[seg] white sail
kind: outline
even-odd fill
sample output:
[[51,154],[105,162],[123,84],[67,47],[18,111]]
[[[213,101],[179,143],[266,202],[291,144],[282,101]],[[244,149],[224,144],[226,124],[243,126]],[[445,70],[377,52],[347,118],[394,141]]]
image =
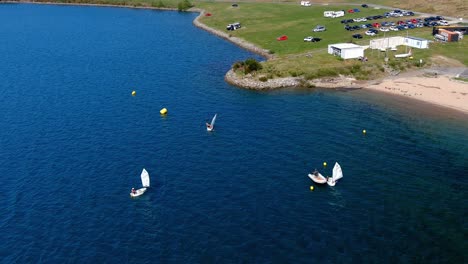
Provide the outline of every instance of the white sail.
[[213,129],[216,120],[217,114],[215,114],[211,122],[211,126]]
[[334,167],[333,170],[333,174],[332,178],[334,181],[338,181],[337,180],[342,178],[343,176],[342,170],[340,165],[336,162]]
[[144,168],[141,174],[141,179],[143,187],[149,187],[150,185],[150,181],[149,174]]

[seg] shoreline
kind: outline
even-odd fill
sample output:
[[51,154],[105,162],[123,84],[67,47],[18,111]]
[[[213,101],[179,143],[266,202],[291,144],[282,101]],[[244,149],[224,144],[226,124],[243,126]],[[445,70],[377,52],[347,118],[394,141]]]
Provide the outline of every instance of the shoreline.
[[404,76],[398,77],[385,78],[375,83],[370,83],[362,88],[366,90],[381,92],[388,95],[399,96],[451,109],[468,115],[468,83],[454,79],[454,77],[448,74],[434,75],[432,76],[428,75],[426,71],[421,70],[405,74]]
[[[468,82],[455,81],[450,74],[441,74],[436,77],[432,77],[424,76],[424,70],[405,72],[398,76],[388,76],[378,80],[358,81],[351,77],[347,77],[343,76],[317,79],[306,81],[299,77],[292,77],[269,79],[264,82],[254,79],[254,76],[248,76],[240,77],[230,69],[225,75],[225,81],[230,84],[242,88],[260,90],[269,90],[288,87],[302,87],[338,89],[362,89],[381,92],[388,95],[401,96],[439,106],[445,107],[468,115]],[[199,21],[205,15],[205,10],[198,8],[190,8],[185,12],[197,12],[200,14],[193,20],[193,24],[197,27],[232,43],[242,48],[262,56],[268,60],[276,57],[268,51],[257,46],[240,38],[230,36],[229,34],[219,30],[211,28]],[[175,8],[163,8],[148,6],[114,5],[110,4],[74,3],[41,2],[23,1],[3,1],[0,3],[62,5],[127,8],[140,9],[146,9],[166,11],[179,11]]]
[[[178,11],[178,9],[176,8],[156,7],[150,6],[146,6],[124,5],[104,4],[82,3],[71,3],[55,2],[45,1],[47,2],[31,1],[10,1],[6,0],[8,1],[0,1],[0,4],[37,4],[42,5],[40,4],[49,5],[55,5],[76,6],[81,6],[102,7],[115,7],[120,8],[141,9],[159,10],[163,11]],[[186,12],[193,12],[188,10],[187,10]]]
[[193,24],[197,27],[228,41],[246,50],[250,51],[259,55],[267,59],[273,59],[274,55],[269,53],[269,50],[263,49],[259,47],[252,43],[248,42],[243,39],[236,37],[231,36],[227,33],[213,28],[209,27],[201,22],[200,20],[205,14],[205,10],[197,8],[192,8],[188,10],[190,10],[193,12],[199,12],[199,15],[193,20]]

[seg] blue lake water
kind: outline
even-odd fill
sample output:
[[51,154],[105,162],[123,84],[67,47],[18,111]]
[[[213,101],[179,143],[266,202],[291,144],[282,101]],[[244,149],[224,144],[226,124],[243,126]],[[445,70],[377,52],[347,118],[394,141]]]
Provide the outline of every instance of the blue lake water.
[[[213,263],[462,263],[467,260],[468,117],[432,106],[364,91],[284,90],[257,92],[235,88],[225,83],[223,77],[234,61],[256,56],[191,25],[197,14],[116,8],[2,4],[0,8],[0,234],[0,263]],[[341,163],[345,177],[334,187],[317,186],[313,192],[307,173],[316,168],[329,176],[335,160]],[[151,174],[152,187],[139,199],[129,199],[130,188],[142,186],[139,177],[143,167]],[[203,124],[218,112],[217,129],[212,133],[207,132]],[[165,106],[169,112],[166,117],[160,117],[159,110]]]

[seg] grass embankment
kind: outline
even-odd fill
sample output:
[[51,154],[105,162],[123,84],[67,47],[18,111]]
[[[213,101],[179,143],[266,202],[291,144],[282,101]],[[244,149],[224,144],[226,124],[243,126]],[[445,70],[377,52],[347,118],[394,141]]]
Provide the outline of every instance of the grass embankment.
[[[363,34],[366,29],[351,32],[344,30],[344,25],[339,21],[346,19],[383,14],[386,10],[369,8],[361,8],[361,12],[353,14],[348,14],[340,18],[323,18],[323,12],[327,10],[346,10],[357,7],[351,5],[302,7],[296,3],[292,4],[252,3],[240,3],[238,7],[232,7],[230,3],[197,3],[196,6],[200,7],[211,13],[211,17],[203,17],[202,22],[213,28],[225,31],[228,23],[241,22],[243,26],[240,30],[230,32],[231,36],[240,37],[270,51],[276,55],[275,59],[265,62],[263,68],[258,74],[269,78],[294,76],[302,76],[306,79],[310,79],[328,76],[347,75],[352,75],[359,79],[373,79],[384,75],[385,68],[400,71],[414,67],[419,67],[419,59],[423,60],[423,65],[430,65],[430,56],[441,55],[461,61],[464,65],[468,65],[468,53],[464,52],[468,47],[465,40],[458,43],[431,43],[429,50],[413,49],[413,59],[397,59],[392,56],[396,53],[404,53],[406,48],[400,47],[399,51],[388,53],[389,60],[386,66],[384,62],[385,53],[368,49],[365,53],[369,60],[366,64],[353,59],[344,61],[327,53],[328,44],[348,42],[353,42],[360,45],[369,45],[369,40],[384,37],[382,32],[372,38]],[[432,27],[408,30],[409,35],[428,39],[432,39]],[[303,42],[305,36],[321,37],[322,41],[315,43]],[[384,34],[388,36],[407,36],[407,31],[391,32]],[[409,17],[376,20],[364,22],[368,23],[387,21],[396,21],[409,18]],[[317,25],[324,25],[328,29],[324,32],[313,32],[312,29]],[[365,38],[358,40],[351,38],[354,33],[362,33]],[[285,41],[277,41],[276,38],[282,35],[287,35],[289,39]]]

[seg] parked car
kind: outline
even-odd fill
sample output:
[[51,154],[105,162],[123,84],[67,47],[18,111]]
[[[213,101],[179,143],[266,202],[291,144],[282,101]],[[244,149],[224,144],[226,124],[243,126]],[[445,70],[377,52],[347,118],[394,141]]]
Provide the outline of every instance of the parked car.
[[320,38],[314,37],[310,36],[309,36],[305,38],[304,37],[304,42],[318,42],[322,39]]
[[444,20],[441,20],[437,23],[440,25],[445,26],[449,25],[448,21]]
[[351,9],[346,12],[350,13],[354,13],[355,12],[354,9]]
[[381,26],[380,31],[384,32],[388,32],[389,30],[390,29],[386,27],[382,27]]
[[365,34],[370,36],[374,36],[374,35],[378,34],[378,30],[375,29],[371,29],[367,31],[366,30]]
[[398,31],[399,29],[395,26],[391,26],[389,29],[393,31]]
[[366,4],[362,4],[361,7],[366,8],[368,8],[368,5]]
[[279,37],[278,36],[277,41],[283,41],[288,40],[288,37],[285,35],[283,35]]
[[230,30],[233,31],[238,29],[241,28],[241,24],[239,22],[235,22],[237,23],[229,24],[226,28],[228,29],[226,30]]
[[353,34],[352,37],[357,39],[361,39],[364,37],[360,34]]
[[318,25],[312,30],[315,32],[319,32],[326,31],[326,30],[325,26]]

